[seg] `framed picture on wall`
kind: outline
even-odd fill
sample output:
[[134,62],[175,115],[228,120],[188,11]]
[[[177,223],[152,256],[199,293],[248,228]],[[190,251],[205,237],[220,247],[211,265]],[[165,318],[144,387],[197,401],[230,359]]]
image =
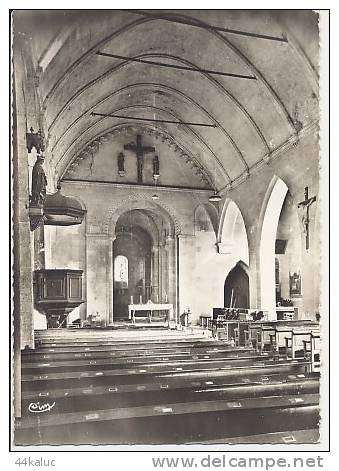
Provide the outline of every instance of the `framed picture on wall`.
[[300,272],[298,273],[294,272],[293,274],[289,273],[290,296],[293,297],[301,296],[301,276]]

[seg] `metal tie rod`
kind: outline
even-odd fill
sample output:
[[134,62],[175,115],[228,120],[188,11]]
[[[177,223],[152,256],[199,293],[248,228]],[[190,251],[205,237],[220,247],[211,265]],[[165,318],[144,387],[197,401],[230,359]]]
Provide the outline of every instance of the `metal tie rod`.
[[151,65],[164,67],[190,71],[202,73],[206,73],[215,75],[228,76],[228,77],[245,79],[254,80],[258,79],[254,76],[235,74],[229,73],[211,70],[208,69],[194,68],[187,66],[183,66],[155,61],[148,60],[129,57],[110,53],[106,53],[98,51],[96,54],[101,56],[114,58],[119,59]]
[[162,15],[158,13],[148,12],[140,10],[122,10],[132,13],[155,19],[158,19],[170,22],[177,23],[209,30],[250,37],[267,40],[282,42],[288,43],[288,39],[285,37],[274,36],[238,30],[226,28],[210,25],[199,20],[193,19],[191,20],[179,18],[180,17]]
[[191,122],[174,121],[170,120],[165,120],[149,118],[144,118],[128,116],[124,116],[112,114],[99,113],[93,112],[92,111],[91,116],[112,117],[112,118],[125,119],[131,119],[139,121],[145,121],[152,122],[165,123],[181,125],[199,126],[204,127],[208,127],[215,128],[218,127],[214,124],[197,123]]

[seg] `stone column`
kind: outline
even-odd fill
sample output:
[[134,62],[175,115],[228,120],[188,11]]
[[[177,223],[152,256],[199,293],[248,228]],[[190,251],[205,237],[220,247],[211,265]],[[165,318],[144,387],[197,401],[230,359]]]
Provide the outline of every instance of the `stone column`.
[[32,268],[31,243],[33,238],[30,231],[29,212],[28,161],[26,143],[26,124],[25,109],[22,94],[22,82],[17,82],[14,87],[17,93],[14,93],[13,134],[13,222],[14,264],[15,268],[14,279],[15,292],[14,297],[14,321],[16,334],[19,335],[19,343],[22,350],[24,347],[34,348],[33,302],[33,289]]
[[162,302],[165,302],[165,297],[166,295],[168,300],[168,279],[167,252],[165,244],[160,246],[159,261],[159,270],[160,274],[159,278],[160,282],[160,297]]
[[194,291],[192,288],[192,274],[194,271],[195,260],[194,253],[195,244],[194,243],[194,235],[178,235],[179,266],[178,275],[179,292],[178,315],[182,314],[183,311],[190,307],[191,308],[194,303],[193,301]]
[[251,227],[247,234],[248,239],[249,261],[249,273],[248,271],[249,279],[249,308],[260,308],[260,275],[259,258],[258,253],[259,249],[257,243],[257,228]]
[[175,255],[176,253],[175,240],[172,236],[168,236],[166,240],[167,261],[167,265],[168,269],[167,268],[168,291],[168,298],[169,302],[173,304],[173,313],[174,319],[170,319],[175,321],[176,317],[176,306],[177,302],[176,297],[176,264]]
[[160,279],[159,272],[159,246],[155,246],[153,247],[152,248],[152,261],[153,259],[152,268],[152,283],[153,287],[157,287],[156,288],[153,293],[153,302],[157,302],[156,301],[160,302],[160,282],[159,277]]
[[94,234],[86,233],[86,255],[87,261],[86,265],[87,293],[87,316],[94,315],[98,312],[108,325],[113,322],[113,263],[112,259],[113,243],[113,238],[107,234],[101,233]]
[[[13,213],[13,250],[14,254],[13,261],[13,280],[9,280],[13,285],[14,292],[13,301],[13,316],[12,321],[13,337],[14,373],[14,416],[17,418],[21,417],[21,349],[26,347],[34,348],[33,299],[32,261],[31,254],[31,238],[29,218],[29,179],[28,156],[26,144],[26,119],[30,117],[30,112],[27,108],[23,93],[25,84],[24,83],[27,79],[24,74],[25,66],[22,59],[23,55],[22,43],[15,39],[13,62],[14,67],[13,78],[13,124],[12,128],[13,138],[13,159],[12,163],[13,181],[12,207]],[[36,125],[36,122],[32,120],[31,125]]]

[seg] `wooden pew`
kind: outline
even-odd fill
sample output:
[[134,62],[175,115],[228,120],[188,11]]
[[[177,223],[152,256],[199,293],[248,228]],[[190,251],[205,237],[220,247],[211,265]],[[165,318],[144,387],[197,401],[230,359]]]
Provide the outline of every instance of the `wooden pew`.
[[286,343],[285,338],[287,337],[292,338],[292,332],[293,328],[305,328],[309,326],[315,328],[319,325],[311,320],[294,320],[288,321],[284,320],[275,320],[273,321],[266,321],[258,323],[251,323],[249,326],[249,339],[255,350],[261,353],[265,352],[280,353],[280,348],[286,348]]
[[[302,429],[315,429],[319,420],[318,401],[318,373],[307,373],[309,361],[285,359],[278,361],[247,349],[231,348],[222,342],[196,340],[185,342],[174,338],[139,342],[128,339],[124,341],[111,339],[103,345],[101,337],[97,342],[84,337],[79,344],[67,335],[53,345],[51,339],[41,345],[34,351],[22,352],[23,419],[16,426],[16,444],[105,443],[186,443],[197,438],[198,429],[202,440],[217,440],[223,437],[248,436],[248,422],[259,424],[253,433],[263,434]],[[38,402],[55,404],[49,414],[31,414],[28,410],[29,404]],[[312,349],[308,343],[305,348]]]
[[318,329],[318,324],[313,321],[309,320],[298,320],[300,321],[292,322],[290,321],[277,324],[271,337],[271,350],[275,351],[279,354],[286,353],[286,338],[292,339],[292,335],[293,329],[297,328],[314,329]]
[[312,331],[309,340],[303,340],[304,348],[304,358],[311,361],[310,370],[312,372],[320,372],[320,333],[318,332]]
[[[297,328],[293,328],[290,336],[285,337],[286,347],[286,357],[288,358],[290,354],[292,359],[295,359],[298,353],[301,356],[305,355],[305,350],[307,345],[310,345],[310,351],[319,358],[320,354],[320,350],[319,346],[320,340],[320,332],[318,326],[305,326]],[[313,366],[316,366],[315,361]],[[316,362],[319,363],[320,359]]]

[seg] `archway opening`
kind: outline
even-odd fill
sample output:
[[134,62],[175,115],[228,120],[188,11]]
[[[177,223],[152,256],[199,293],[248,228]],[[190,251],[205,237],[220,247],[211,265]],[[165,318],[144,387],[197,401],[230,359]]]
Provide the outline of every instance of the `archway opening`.
[[302,270],[302,245],[300,227],[297,208],[289,191],[286,194],[282,207],[278,224],[275,245],[275,268],[276,274],[275,278],[276,286],[276,294],[275,298],[277,310],[277,317],[280,318],[283,314],[285,309],[289,308],[291,312],[301,315],[303,311]]
[[247,265],[249,264],[249,254],[247,234],[245,224],[239,208],[234,201],[228,200],[225,205],[221,219],[218,240],[219,253],[227,254],[233,267],[238,261],[241,261]]
[[302,309],[301,274],[301,249],[300,226],[296,206],[286,184],[279,178],[275,177],[268,190],[266,200],[267,202],[263,219],[260,244],[260,280],[261,308],[268,311],[269,319],[276,319],[282,308],[289,308],[294,313],[294,307],[298,308],[300,313]]
[[114,285],[113,302],[114,316],[116,320],[124,319],[128,319],[128,304],[136,302],[144,303],[151,299],[151,290],[152,286],[151,279],[151,252],[152,242],[150,236],[144,229],[136,225],[127,226],[122,223],[117,228],[116,238],[113,244],[114,258]]
[[113,243],[113,321],[120,321],[127,320],[129,316],[128,307],[131,304],[164,303],[172,303],[174,308],[176,304],[176,292],[175,241],[169,224],[160,211],[150,208],[134,208],[121,213],[115,224],[115,239]]
[[239,308],[243,308],[247,309],[250,307],[249,302],[249,278],[247,273],[243,267],[241,263],[237,263],[235,267],[230,271],[226,278],[224,286],[224,307]]

